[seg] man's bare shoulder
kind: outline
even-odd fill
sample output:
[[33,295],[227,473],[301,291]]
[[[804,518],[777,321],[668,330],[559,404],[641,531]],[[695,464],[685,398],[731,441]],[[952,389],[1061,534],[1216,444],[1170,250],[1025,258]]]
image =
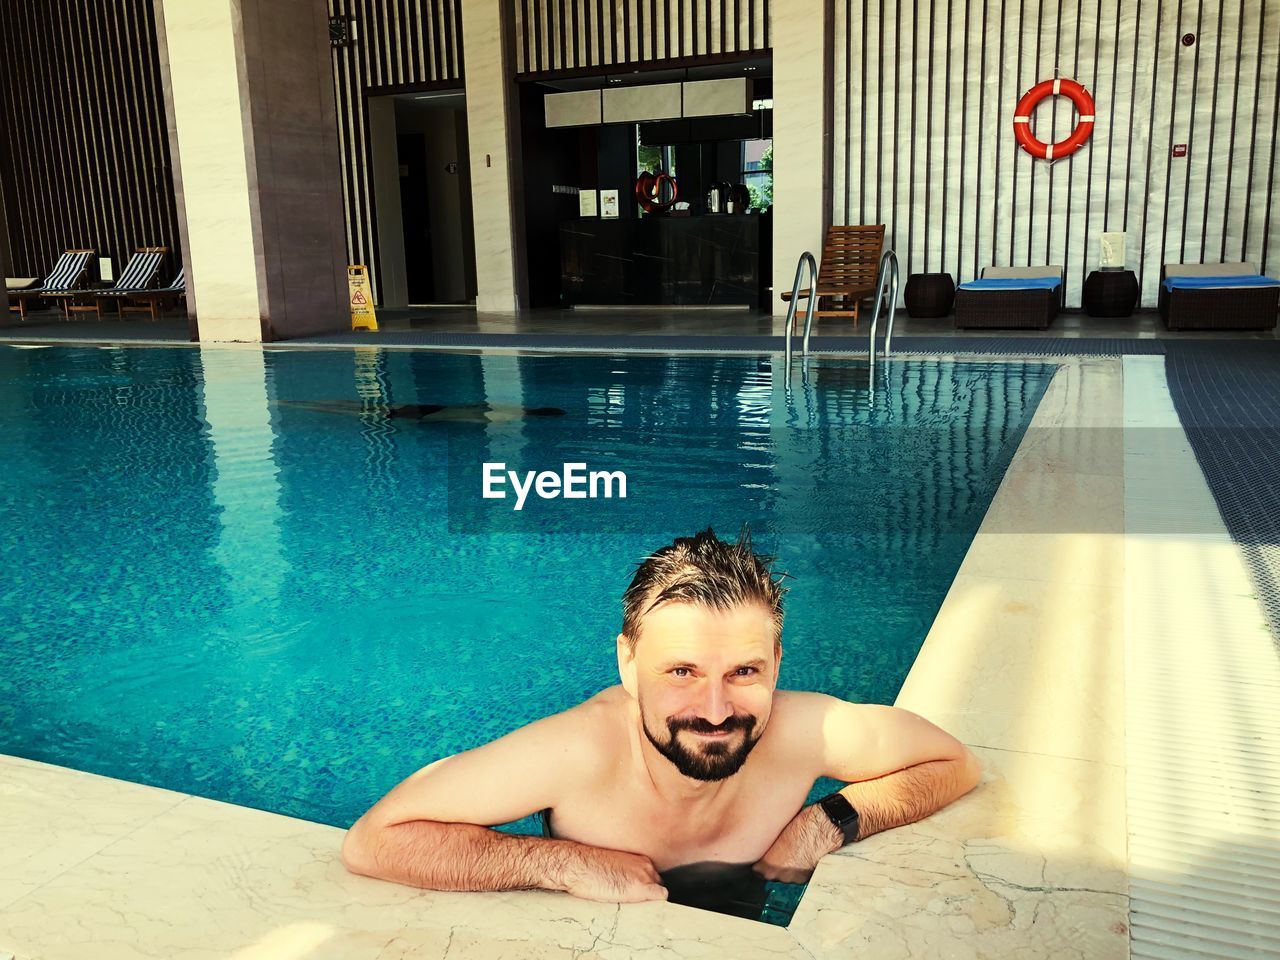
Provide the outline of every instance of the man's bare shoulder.
[[955,759],[964,757],[964,748],[957,740],[917,714],[895,706],[872,703],[857,703],[822,694],[780,690],[775,696],[775,717],[779,730],[779,741],[786,747],[804,752],[806,758],[815,753],[821,754],[822,775],[850,782],[878,777],[905,767],[935,759]]
[[539,722],[547,726],[547,732],[572,751],[565,751],[572,763],[585,772],[592,772],[603,764],[614,765],[626,744],[631,696],[619,685],[603,690],[585,701]]
[[872,705],[849,702],[826,694],[804,691],[776,690],[768,730],[776,749],[799,761],[804,760],[820,763],[825,758],[826,746],[833,733],[833,726],[846,727],[851,720],[874,722],[871,714],[876,708]]
[[429,764],[403,781],[362,818],[386,826],[417,820],[488,825],[505,823],[556,804],[562,796],[596,788],[622,753],[618,743],[624,736],[625,703],[608,689],[580,705],[527,724],[498,739]]
[[858,708],[865,705],[848,702],[827,694],[805,691],[777,690],[774,695],[773,710],[773,720],[785,723],[799,723],[820,721],[834,709]]

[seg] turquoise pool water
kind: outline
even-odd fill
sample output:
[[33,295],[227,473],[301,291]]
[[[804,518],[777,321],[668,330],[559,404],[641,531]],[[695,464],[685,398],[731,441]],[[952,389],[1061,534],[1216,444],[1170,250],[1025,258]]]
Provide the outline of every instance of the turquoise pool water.
[[[481,356],[418,352],[0,347],[0,751],[345,827],[401,778],[434,759],[480,744],[614,684],[620,594],[646,551],[711,524],[725,536],[750,521],[758,541],[790,575],[782,686],[892,703],[1054,368],[1044,365],[892,361],[872,400],[864,365],[820,360],[786,392],[768,358]],[[483,462],[502,462],[521,472],[577,463],[627,473],[628,499],[529,500],[522,509],[480,495]],[[766,919],[785,923],[796,891],[777,890]]]

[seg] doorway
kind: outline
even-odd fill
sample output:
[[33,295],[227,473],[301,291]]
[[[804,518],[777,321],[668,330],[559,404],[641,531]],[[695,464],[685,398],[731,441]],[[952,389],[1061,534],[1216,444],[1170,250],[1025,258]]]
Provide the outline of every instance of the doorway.
[[460,89],[370,97],[368,109],[378,241],[378,284],[382,308],[475,304],[476,274],[467,135],[465,95]]

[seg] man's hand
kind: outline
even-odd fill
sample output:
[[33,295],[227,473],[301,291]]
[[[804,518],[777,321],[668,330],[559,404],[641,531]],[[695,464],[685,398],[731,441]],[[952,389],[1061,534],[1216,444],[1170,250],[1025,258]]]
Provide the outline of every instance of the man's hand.
[[811,805],[801,810],[792,820],[753,869],[767,879],[791,883],[807,883],[821,857],[843,846],[843,835],[817,805]]
[[607,849],[581,847],[572,861],[565,866],[563,876],[563,890],[578,898],[603,902],[636,902],[667,899],[667,889],[661,885],[661,879],[651,860],[643,855]]

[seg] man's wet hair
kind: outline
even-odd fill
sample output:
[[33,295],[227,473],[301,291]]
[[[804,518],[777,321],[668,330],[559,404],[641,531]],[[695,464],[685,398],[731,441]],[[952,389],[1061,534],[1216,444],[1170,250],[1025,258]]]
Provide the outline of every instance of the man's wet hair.
[[771,567],[776,558],[759,554],[754,550],[749,529],[743,526],[736,542],[721,540],[710,527],[691,537],[682,537],[656,551],[640,563],[630,584],[623,595],[623,633],[632,651],[638,642],[643,616],[663,602],[679,602],[696,604],[722,611],[757,602],[772,614],[775,644],[780,642],[783,619],[782,598],[786,591],[780,582],[787,574],[774,574]]

